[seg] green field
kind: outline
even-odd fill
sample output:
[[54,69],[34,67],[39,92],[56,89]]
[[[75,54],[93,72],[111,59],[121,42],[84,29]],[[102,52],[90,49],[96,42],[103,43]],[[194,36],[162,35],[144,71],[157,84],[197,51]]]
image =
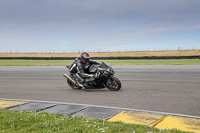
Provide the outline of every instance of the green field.
[[[128,51],[110,52],[89,52],[90,56],[93,57],[141,57],[146,56],[150,57],[155,56],[159,57],[160,56],[200,56],[200,49],[196,49],[192,50],[174,50],[156,51]],[[81,52],[76,52],[78,53],[0,53],[0,57],[80,57]]]
[[68,116],[60,114],[49,114],[45,112],[38,113],[24,112],[12,111],[8,110],[0,109],[0,132],[9,133],[184,133],[184,132],[176,130],[160,130],[158,129],[140,125],[127,124],[120,122],[108,122],[104,120],[98,119],[90,119],[82,117],[78,117]]
[[[200,65],[200,59],[171,59],[167,60],[103,60],[105,62],[110,65]],[[0,60],[0,66],[62,66],[71,64],[74,61],[72,60]],[[101,62],[102,60],[98,60],[96,61]]]

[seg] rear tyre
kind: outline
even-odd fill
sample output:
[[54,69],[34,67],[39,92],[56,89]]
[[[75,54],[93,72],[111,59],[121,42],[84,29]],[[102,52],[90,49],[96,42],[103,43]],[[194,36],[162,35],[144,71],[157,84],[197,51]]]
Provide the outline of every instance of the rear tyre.
[[105,84],[106,87],[111,91],[119,91],[121,88],[121,83],[119,79],[115,77],[108,79],[106,83]]
[[67,79],[67,82],[70,87],[75,90],[80,90],[82,87],[74,85],[71,81]]

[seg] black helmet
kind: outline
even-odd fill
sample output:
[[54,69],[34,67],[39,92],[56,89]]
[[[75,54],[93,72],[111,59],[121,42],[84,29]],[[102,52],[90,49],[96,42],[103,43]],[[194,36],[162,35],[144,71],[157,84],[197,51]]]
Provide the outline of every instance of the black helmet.
[[81,55],[81,58],[84,64],[87,64],[89,61],[90,57],[88,53],[87,52],[83,52]]

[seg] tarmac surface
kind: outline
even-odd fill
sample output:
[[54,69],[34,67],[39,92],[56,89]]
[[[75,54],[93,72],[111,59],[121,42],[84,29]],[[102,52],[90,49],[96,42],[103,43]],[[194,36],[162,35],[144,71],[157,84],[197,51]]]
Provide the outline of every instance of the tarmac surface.
[[198,65],[179,65],[165,66],[113,66],[116,72],[116,76],[121,80],[122,84],[121,90],[116,92],[110,91],[106,89],[94,90],[74,90],[69,87],[65,79],[62,75],[66,70],[65,66],[0,66],[0,98],[23,99],[49,101],[96,105],[126,108],[146,110],[174,113],[198,116],[200,116],[200,66]]
[[109,121],[121,121],[127,123],[140,124],[163,129],[170,129],[174,128],[186,131],[200,132],[200,71],[200,66],[167,66],[113,66],[116,72],[116,76],[122,81],[122,90],[115,92],[106,89],[96,90],[72,90],[67,84],[66,80],[62,75],[66,70],[64,66],[36,66],[32,67],[0,66],[0,108],[3,108],[13,110],[38,112],[43,110],[52,113],[60,113],[68,115],[89,117],[90,118],[98,118],[105,119]]

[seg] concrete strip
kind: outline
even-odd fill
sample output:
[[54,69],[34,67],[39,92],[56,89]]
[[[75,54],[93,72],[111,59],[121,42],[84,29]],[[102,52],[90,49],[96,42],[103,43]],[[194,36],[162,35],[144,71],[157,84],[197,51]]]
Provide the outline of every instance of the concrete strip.
[[0,108],[4,108],[2,109],[9,108],[15,106],[16,106],[28,103],[29,102],[15,101],[0,101]]
[[77,117],[81,116],[91,118],[95,118],[106,119],[121,112],[122,110],[113,109],[107,108],[91,107],[87,109],[79,112],[73,115],[73,116],[77,116]]
[[56,105],[57,104],[47,103],[38,103],[34,102],[36,103],[30,103],[23,105],[11,108],[9,110],[23,111],[27,111],[36,112],[44,110],[44,109],[52,107]]
[[[161,112],[161,113],[150,111],[147,112],[134,110],[130,110],[108,107],[103,107],[92,105],[90,105],[86,106],[87,105],[70,104],[64,103],[62,104],[58,102],[47,102],[41,101],[36,102],[29,100],[13,100],[12,98],[12,101],[7,99],[9,101],[6,101],[0,100],[0,108],[9,108],[9,110],[28,111],[36,112],[41,111],[43,110],[48,111],[53,113],[74,114],[73,116],[82,116],[86,117],[91,118],[110,119],[107,121],[121,121],[125,123],[148,125],[148,126],[163,129],[174,129],[172,128],[178,129],[182,131],[200,133],[200,120],[199,116],[192,116],[192,117],[181,115],[177,116],[172,114],[170,116],[169,113],[165,113]],[[28,103],[28,102],[32,102],[33,103]],[[17,106],[18,107],[13,107],[13,106]],[[27,102],[22,102],[25,101]],[[122,111],[125,110],[127,111]]]
[[172,128],[178,129],[182,131],[191,132],[200,133],[200,119],[192,118],[183,117],[175,116],[171,116],[167,117],[167,118],[156,125],[155,128],[166,129],[174,129]]
[[70,115],[80,111],[86,108],[87,108],[87,106],[73,105],[56,105],[56,106],[43,110],[48,113],[53,113],[53,114],[57,113],[66,115]]
[[61,102],[47,101],[35,100],[19,99],[12,99],[4,98],[0,98],[0,100],[4,100],[17,101],[33,102],[48,103],[60,104],[71,105],[78,105],[92,107],[108,108],[112,109],[123,110],[131,111],[142,112],[153,113],[167,115],[179,116],[183,117],[187,117],[200,119],[200,116],[189,115],[183,114],[172,113],[166,112],[153,111],[147,110],[136,109],[126,108],[114,107],[110,106],[106,106],[96,105],[87,104],[71,103]]
[[108,120],[109,121],[113,122],[117,121],[121,121],[125,123],[136,124],[145,125],[149,125],[154,123],[164,117],[164,115],[160,114],[150,113],[144,112],[128,111],[124,111],[119,114],[115,116]]

